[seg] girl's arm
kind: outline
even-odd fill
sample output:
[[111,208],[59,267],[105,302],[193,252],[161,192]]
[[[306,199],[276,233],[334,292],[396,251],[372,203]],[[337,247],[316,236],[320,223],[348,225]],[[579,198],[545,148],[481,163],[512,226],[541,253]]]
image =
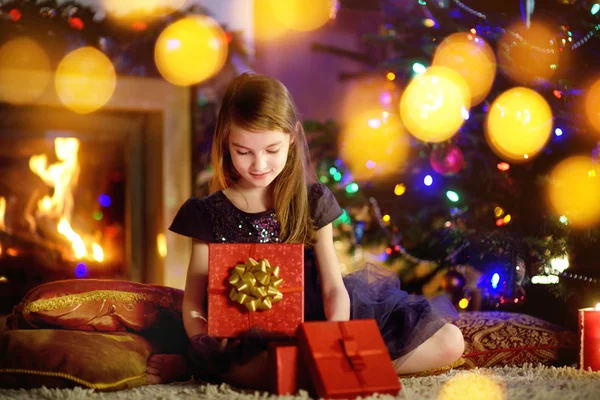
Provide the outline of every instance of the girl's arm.
[[204,304],[206,300],[208,277],[208,245],[204,242],[193,240],[191,257],[188,268],[184,293],[182,309],[184,327],[189,338],[201,333],[205,333],[207,329],[206,315],[203,310],[205,309]]
[[331,223],[316,231],[315,253],[321,281],[325,313],[327,320],[334,321],[347,321],[350,317],[350,301],[348,293],[344,285],[336,253],[333,244],[333,236],[332,225]]

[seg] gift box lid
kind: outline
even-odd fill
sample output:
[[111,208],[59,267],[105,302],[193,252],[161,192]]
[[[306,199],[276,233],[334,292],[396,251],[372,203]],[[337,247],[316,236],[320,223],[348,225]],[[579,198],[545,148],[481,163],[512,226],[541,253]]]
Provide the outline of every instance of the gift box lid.
[[375,393],[397,394],[401,388],[399,379],[395,371],[390,357],[375,320],[355,320],[344,322],[307,322],[299,326],[297,337],[300,350],[309,370],[316,393],[319,397],[336,398],[344,398]]

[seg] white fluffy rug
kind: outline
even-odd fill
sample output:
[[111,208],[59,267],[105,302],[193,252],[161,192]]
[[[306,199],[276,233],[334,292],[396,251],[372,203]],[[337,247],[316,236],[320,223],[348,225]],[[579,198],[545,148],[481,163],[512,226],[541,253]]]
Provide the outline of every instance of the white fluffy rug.
[[[548,400],[552,399],[569,400],[600,399],[600,373],[585,372],[569,367],[558,368],[528,365],[524,367],[511,367],[469,370],[453,370],[441,375],[433,376],[401,379],[403,389],[396,399],[420,400],[425,399],[450,400],[486,400],[507,399]],[[111,392],[95,392],[89,389],[62,389],[0,390],[0,399],[86,400],[90,399],[125,400],[137,399],[141,400],[210,399],[238,399],[242,400],[259,399],[309,399],[308,393],[302,392],[295,396],[276,396],[265,393],[242,392],[226,385],[201,385],[191,382],[175,384],[145,386],[125,391]],[[380,396],[374,395],[367,399],[393,399],[393,396]]]

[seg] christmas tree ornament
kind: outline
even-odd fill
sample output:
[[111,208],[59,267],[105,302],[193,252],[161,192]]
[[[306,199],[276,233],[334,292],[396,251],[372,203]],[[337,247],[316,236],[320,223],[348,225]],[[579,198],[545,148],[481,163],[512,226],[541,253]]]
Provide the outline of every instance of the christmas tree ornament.
[[430,165],[435,171],[443,175],[452,175],[457,173],[463,168],[465,159],[459,147],[453,144],[446,145],[435,146],[430,155]]

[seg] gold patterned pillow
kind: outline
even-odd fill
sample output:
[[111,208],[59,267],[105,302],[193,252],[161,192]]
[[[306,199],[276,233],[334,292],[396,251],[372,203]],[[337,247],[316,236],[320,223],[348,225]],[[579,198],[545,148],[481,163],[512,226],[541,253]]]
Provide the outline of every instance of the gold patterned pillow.
[[6,320],[6,329],[59,329],[106,332],[116,332],[120,331],[135,332],[158,344],[162,344],[162,353],[180,353],[186,350],[188,341],[182,321],[181,310],[184,291],[163,286],[116,280],[94,279],[74,279],[49,282],[38,286],[27,293]]
[[461,368],[489,367],[500,366],[518,366],[527,363],[550,365],[567,365],[576,362],[578,345],[577,337],[575,333],[535,317],[523,314],[504,312],[466,312],[461,314],[459,319],[453,322],[461,329],[465,340],[465,350],[463,354],[464,363]]
[[108,333],[44,329],[33,330],[7,330],[0,332],[0,388],[34,388],[44,386],[51,388],[60,388],[81,386],[103,391],[125,389],[147,384],[146,367],[148,358],[152,352],[152,346],[150,342],[138,334],[122,332]]

